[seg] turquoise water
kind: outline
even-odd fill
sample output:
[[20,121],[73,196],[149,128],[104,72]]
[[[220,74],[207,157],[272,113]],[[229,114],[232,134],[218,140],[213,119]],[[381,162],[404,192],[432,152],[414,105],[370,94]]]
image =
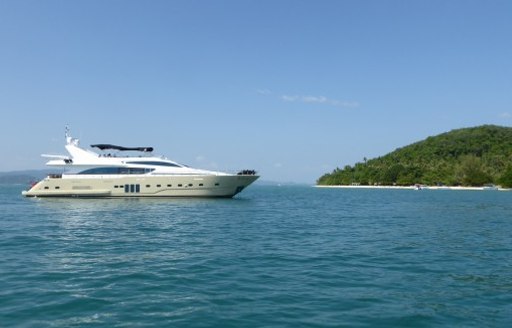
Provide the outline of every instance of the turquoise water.
[[240,327],[409,326],[420,327],[443,326],[506,327],[512,322],[512,192],[484,191],[440,191],[319,189],[308,187],[251,186],[234,199],[26,199],[19,195],[24,186],[0,186],[0,326],[45,327],[95,326]]

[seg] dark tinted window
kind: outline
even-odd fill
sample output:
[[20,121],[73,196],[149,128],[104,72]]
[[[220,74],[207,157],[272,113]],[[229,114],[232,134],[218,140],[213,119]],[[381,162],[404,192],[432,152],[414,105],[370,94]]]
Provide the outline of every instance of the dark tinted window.
[[150,161],[130,161],[132,162],[127,162],[125,163],[131,164],[135,164],[150,165],[161,166],[180,167],[179,165],[172,163],[168,162]]
[[145,168],[135,168],[115,167],[102,167],[98,168],[94,168],[82,171],[77,174],[90,175],[98,175],[119,174],[143,174],[148,173],[153,171],[155,169]]

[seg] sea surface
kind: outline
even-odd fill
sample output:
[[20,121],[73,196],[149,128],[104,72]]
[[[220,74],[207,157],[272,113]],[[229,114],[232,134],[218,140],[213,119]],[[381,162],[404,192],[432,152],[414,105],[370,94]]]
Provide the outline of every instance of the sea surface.
[[0,327],[374,327],[510,327],[512,323],[512,192],[490,191],[325,189],[308,186],[271,186],[253,185],[233,199],[25,199],[21,195],[22,185],[0,185]]

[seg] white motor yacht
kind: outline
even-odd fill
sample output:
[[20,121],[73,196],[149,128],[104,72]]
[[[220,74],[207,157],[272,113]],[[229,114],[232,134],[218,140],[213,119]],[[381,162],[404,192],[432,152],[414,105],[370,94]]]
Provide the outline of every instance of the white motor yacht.
[[[66,128],[66,146],[69,156],[55,155],[42,155],[51,159],[45,165],[60,168],[62,173],[51,174],[42,180],[36,183],[27,191],[22,192],[23,196],[32,197],[225,197],[229,198],[239,193],[259,177],[254,170],[243,170],[235,174],[192,168],[163,157],[153,156],[153,147],[125,147],[108,144],[95,144],[90,146],[101,150],[97,152],[81,148],[78,139],[72,138]],[[138,154],[134,156],[129,156],[134,152]]]

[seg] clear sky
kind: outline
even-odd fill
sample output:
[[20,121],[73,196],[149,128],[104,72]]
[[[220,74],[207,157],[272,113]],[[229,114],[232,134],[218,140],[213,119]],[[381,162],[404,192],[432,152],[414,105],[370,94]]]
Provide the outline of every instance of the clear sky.
[[340,167],[385,154],[397,148],[452,129],[487,124],[512,125],[512,1],[505,0],[331,1],[322,0],[144,1],[115,0],[53,1],[0,0],[0,138],[2,147],[0,171],[45,168],[42,153],[64,154],[64,129],[67,124],[82,144],[109,143],[131,146],[154,146],[157,153],[191,166],[221,170],[256,169],[264,180],[313,183],[319,176]]

